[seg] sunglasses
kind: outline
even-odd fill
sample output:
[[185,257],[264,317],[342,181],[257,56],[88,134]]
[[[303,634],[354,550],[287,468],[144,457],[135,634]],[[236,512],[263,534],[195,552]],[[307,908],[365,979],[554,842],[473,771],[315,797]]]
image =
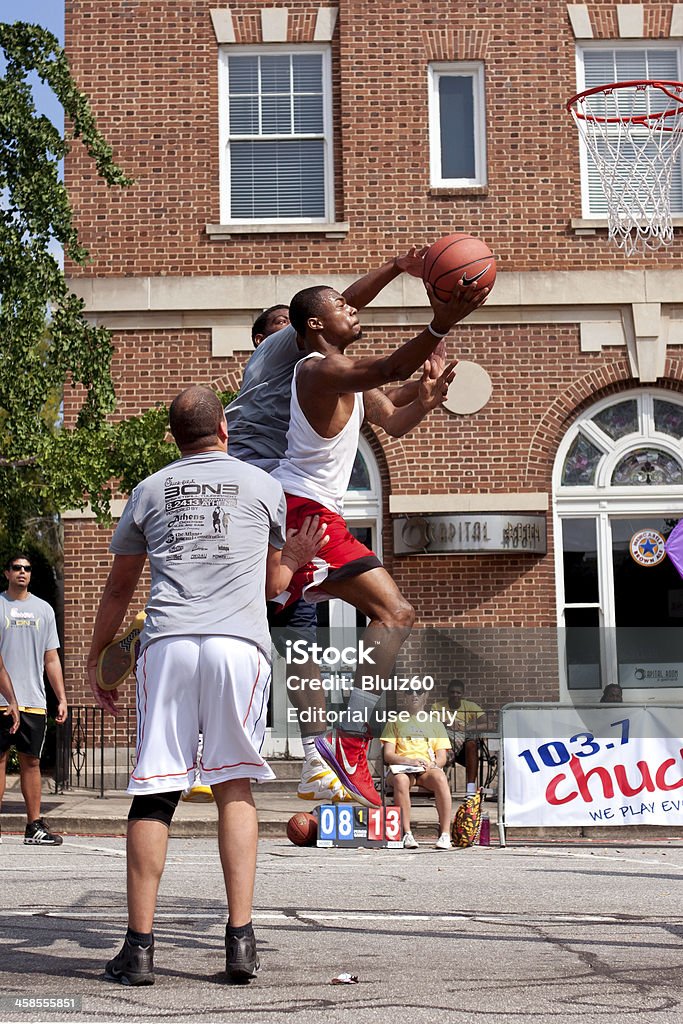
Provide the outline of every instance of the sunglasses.
[[12,564],[10,567],[11,570],[17,572],[23,571],[29,574],[32,570],[32,567],[28,565],[16,564]]

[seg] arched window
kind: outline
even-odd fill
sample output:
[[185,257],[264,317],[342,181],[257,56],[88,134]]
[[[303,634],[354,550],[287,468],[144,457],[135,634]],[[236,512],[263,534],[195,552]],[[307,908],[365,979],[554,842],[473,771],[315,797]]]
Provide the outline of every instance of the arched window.
[[572,426],[560,446],[555,463],[553,481],[558,620],[561,638],[562,687],[564,692],[585,691],[586,700],[594,700],[605,684],[619,682],[627,700],[676,699],[683,689],[683,582],[665,553],[664,542],[683,513],[683,396],[651,389],[643,389],[607,399],[586,410]]

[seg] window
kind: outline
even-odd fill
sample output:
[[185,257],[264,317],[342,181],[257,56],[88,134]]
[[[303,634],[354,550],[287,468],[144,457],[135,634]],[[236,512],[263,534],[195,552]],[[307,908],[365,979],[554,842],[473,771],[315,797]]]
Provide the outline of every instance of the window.
[[221,52],[220,81],[221,136],[221,221],[226,222],[326,222],[331,220],[333,208],[330,54],[328,48],[300,46],[293,50],[271,46],[267,50],[225,46]]
[[602,401],[584,412],[568,431],[559,448],[555,466],[554,495],[562,687],[567,697],[595,700],[606,683],[619,682],[627,700],[635,701],[683,695],[683,582],[669,559],[662,554],[664,542],[683,513],[683,397],[654,389],[643,389]]
[[[603,85],[619,82],[647,80],[680,81],[681,48],[670,44],[659,46],[646,46],[625,43],[618,46],[582,46],[577,53],[577,92]],[[581,140],[581,168],[583,217],[607,216],[607,202],[595,162],[588,154]],[[642,144],[636,131],[632,132],[630,145],[621,147],[618,179],[630,180],[631,176],[630,165],[637,165],[641,172],[645,162],[640,151]],[[675,166],[670,195],[671,209],[674,215],[683,213],[683,180],[680,155]],[[644,154],[645,158],[652,161],[650,173],[654,175],[661,173],[653,142],[648,142]],[[666,104],[663,94],[651,93],[650,112],[654,112],[654,104]],[[646,99],[642,93],[643,112],[647,112],[645,107]],[[620,108],[623,112],[627,106],[622,98]],[[608,144],[602,143],[606,156]]]
[[640,392],[637,398],[611,399],[581,418],[571,432],[571,441],[565,440],[559,479],[560,493],[570,495],[565,489],[586,486],[601,489],[611,486],[634,487],[679,486],[683,483],[683,405],[648,392]]
[[436,63],[429,66],[430,169],[430,182],[432,187],[455,187],[484,186],[486,182],[486,162],[484,72],[482,64],[446,64]]

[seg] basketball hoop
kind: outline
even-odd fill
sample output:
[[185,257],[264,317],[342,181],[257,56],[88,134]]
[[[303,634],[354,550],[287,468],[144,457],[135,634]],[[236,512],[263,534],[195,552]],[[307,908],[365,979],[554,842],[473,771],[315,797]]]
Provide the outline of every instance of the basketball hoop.
[[683,83],[666,81],[627,81],[592,88],[573,97],[567,104],[588,149],[589,173],[594,170],[602,184],[608,215],[608,236],[629,256],[638,251],[656,250],[674,240],[670,201],[674,165],[683,141]]

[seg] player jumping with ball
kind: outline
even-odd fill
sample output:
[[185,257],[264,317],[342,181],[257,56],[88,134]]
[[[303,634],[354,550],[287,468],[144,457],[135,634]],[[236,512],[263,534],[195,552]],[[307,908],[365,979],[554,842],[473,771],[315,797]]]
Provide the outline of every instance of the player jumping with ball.
[[[432,323],[417,336],[388,355],[358,359],[346,355],[347,348],[362,335],[356,309],[340,292],[325,286],[305,289],[294,297],[289,308],[290,321],[304,345],[307,354],[296,366],[292,382],[290,417],[285,458],[272,473],[283,485],[288,501],[288,528],[295,528],[307,517],[316,513],[327,527],[329,545],[310,563],[296,572],[288,588],[285,604],[302,596],[310,602],[336,597],[348,602],[370,619],[363,640],[365,648],[373,647],[374,692],[359,687],[357,678],[350,697],[343,729],[338,732],[335,752],[320,735],[316,740],[317,750],[355,799],[369,806],[381,803],[367,764],[369,724],[380,693],[381,682],[391,677],[398,650],[413,625],[415,613],[375,554],[351,535],[342,516],[343,497],[348,487],[364,417],[394,436],[401,436],[417,424],[430,409],[444,403],[455,363],[445,368],[428,398],[421,394],[411,403],[397,408],[378,388],[394,380],[405,380],[424,363],[453,326],[485,301],[489,289],[457,286],[449,302],[439,302],[429,284],[426,289],[433,312]],[[419,387],[426,386],[430,374],[427,366]],[[357,676],[368,674],[368,666],[359,667]]]
[[[290,413],[291,384],[295,368],[306,354],[303,340],[288,322],[288,307],[277,305],[264,310],[253,325],[252,340],[257,350],[246,365],[239,395],[225,410],[230,426],[229,452],[236,457],[272,472],[285,456]],[[326,732],[324,692],[310,688],[297,690],[288,687],[288,695],[297,709],[304,751],[304,761],[298,795],[304,800],[333,802],[358,796],[355,789],[346,791],[335,771],[322,760],[317,748]],[[442,390],[439,380],[446,368],[440,344],[431,354],[428,373],[420,380],[413,380],[375,396],[383,405],[386,431],[395,432],[388,412],[412,404],[413,425],[425,416],[433,400]],[[422,278],[426,249],[419,250],[414,246],[406,254],[397,256],[355,281],[342,295],[357,309],[366,306],[392,281],[403,273]],[[310,645],[316,640],[316,615],[314,605],[302,599],[288,603],[283,613],[281,606],[269,605],[269,619],[276,647],[284,655],[284,641],[302,639]],[[463,301],[458,319],[466,317],[482,299],[468,303]],[[311,663],[300,670],[302,676],[317,677],[316,665]]]

